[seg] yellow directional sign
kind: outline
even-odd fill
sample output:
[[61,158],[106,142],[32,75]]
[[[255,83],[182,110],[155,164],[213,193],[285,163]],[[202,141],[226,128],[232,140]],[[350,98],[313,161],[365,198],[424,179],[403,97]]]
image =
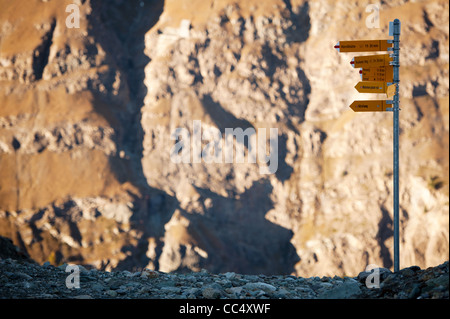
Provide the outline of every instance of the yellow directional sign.
[[354,57],[350,63],[354,68],[368,68],[385,66],[389,66],[390,62],[394,60],[393,59],[389,54],[382,54],[382,55],[360,56],[358,56]]
[[361,82],[360,82],[355,86],[356,90],[360,93],[386,93],[388,98],[392,97],[395,93],[395,89],[396,89],[394,84],[389,85],[390,83],[378,81],[363,81]]
[[390,85],[389,85],[386,90],[387,97],[390,98],[394,96],[396,92],[396,85],[394,84]]
[[366,100],[364,101],[354,101],[350,106],[351,109],[355,112],[377,112],[377,111],[381,112],[386,111],[386,107],[391,104],[389,104],[384,100]]
[[362,52],[383,51],[388,51],[388,48],[392,48],[392,43],[387,42],[390,40],[358,40],[354,41],[339,41],[334,47],[340,52]]
[[386,82],[372,81],[363,81],[358,83],[355,87],[356,89],[359,93],[386,93],[386,91],[387,87]]
[[393,81],[393,66],[380,66],[382,67],[368,68],[363,68],[360,70],[361,78],[362,76],[362,81],[377,81],[388,82],[392,83]]

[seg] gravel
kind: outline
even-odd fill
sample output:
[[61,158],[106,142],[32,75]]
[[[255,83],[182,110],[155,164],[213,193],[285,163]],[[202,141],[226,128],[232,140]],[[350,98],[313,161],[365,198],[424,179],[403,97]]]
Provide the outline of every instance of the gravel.
[[380,288],[366,288],[366,282],[370,273],[362,272],[356,277],[316,277],[306,278],[283,275],[246,275],[229,272],[221,274],[213,274],[206,271],[187,273],[166,273],[148,269],[135,272],[123,271],[106,272],[93,269],[89,270],[84,267],[79,266],[79,288],[76,288],[76,273],[64,264],[56,267],[49,264],[41,265],[22,260],[0,259],[0,299],[118,299],[319,299],[449,299],[449,268],[448,261],[438,266],[422,269],[416,266],[405,268],[394,274],[385,268],[380,271]]

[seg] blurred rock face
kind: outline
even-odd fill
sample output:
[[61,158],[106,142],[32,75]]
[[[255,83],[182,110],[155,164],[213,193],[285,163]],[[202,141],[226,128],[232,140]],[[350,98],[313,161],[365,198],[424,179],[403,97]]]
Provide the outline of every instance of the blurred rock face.
[[[163,271],[208,270],[215,272],[268,273],[293,273],[303,276],[357,274],[369,264],[392,267],[392,113],[354,113],[347,107],[353,100],[378,98],[359,94],[352,88],[361,79],[349,63],[354,54],[338,54],[332,47],[338,40],[386,38],[388,22],[398,17],[402,21],[401,64],[400,165],[401,265],[426,267],[442,263],[448,256],[448,3],[444,1],[405,2],[396,0],[379,6],[379,28],[366,27],[366,2],[332,1],[119,1],[76,1],[80,14],[80,28],[66,27],[68,1],[27,1],[1,1],[0,17],[0,235],[8,237],[38,261],[82,263],[105,269],[147,267]],[[198,154],[212,143],[211,131],[224,143],[227,128],[258,132],[277,128],[277,168],[275,174],[260,174],[264,161],[249,162],[250,141],[231,138],[233,150],[243,149],[246,160],[207,162]],[[195,138],[194,121],[201,121],[200,145],[190,144],[190,161],[177,163],[170,160],[176,128]]]

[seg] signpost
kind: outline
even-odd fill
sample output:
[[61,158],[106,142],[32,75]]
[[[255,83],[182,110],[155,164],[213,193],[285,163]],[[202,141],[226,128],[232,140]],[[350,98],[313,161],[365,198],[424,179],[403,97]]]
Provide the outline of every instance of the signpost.
[[356,41],[339,41],[334,47],[340,52],[361,52],[382,51],[387,51],[387,49],[392,47],[392,43],[388,40],[358,40]]
[[387,106],[393,103],[391,102],[393,101],[377,100],[366,100],[362,101],[354,101],[350,106],[351,109],[356,112],[381,112],[386,111]]
[[394,232],[394,271],[399,272],[399,258],[400,254],[399,239],[399,110],[399,52],[400,32],[401,24],[398,18],[389,23],[389,36],[393,36],[393,40],[373,40],[339,41],[334,47],[339,52],[362,52],[385,51],[392,51],[392,54],[384,54],[368,56],[355,56],[350,63],[355,68],[361,68],[360,73],[363,80],[354,87],[361,93],[386,93],[388,98],[393,97],[393,100],[374,100],[354,101],[349,107],[355,112],[382,112],[389,111],[393,112],[393,198]]
[[361,74],[361,77],[363,81],[381,81],[393,83],[393,66],[380,66],[382,67],[366,68],[362,68],[359,73]]
[[396,93],[395,92],[395,86],[392,84],[387,82],[375,81],[361,81],[363,82],[358,82],[356,86],[355,85],[356,90],[360,93],[385,93],[389,96],[387,97],[391,97],[393,96],[392,92]]
[[363,68],[382,67],[389,66],[393,59],[389,54],[381,54],[383,55],[362,56],[358,56],[354,57],[350,63],[354,68]]
[[396,90],[396,85],[394,84],[390,85],[386,88],[386,94],[388,98],[390,98],[394,96],[395,96]]

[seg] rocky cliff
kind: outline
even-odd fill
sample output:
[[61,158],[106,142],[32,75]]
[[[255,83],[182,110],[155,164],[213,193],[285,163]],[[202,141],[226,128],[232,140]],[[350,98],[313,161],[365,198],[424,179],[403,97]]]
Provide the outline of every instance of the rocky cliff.
[[[307,276],[356,275],[369,264],[392,268],[392,113],[355,113],[347,107],[353,100],[375,98],[357,93],[353,86],[361,79],[349,63],[353,54],[337,53],[333,46],[338,40],[387,38],[389,21],[398,18],[402,21],[401,56],[400,170],[401,266],[418,265],[422,268],[437,265],[448,259],[449,224],[448,177],[449,100],[448,1],[388,1],[379,5],[379,28],[366,28],[368,1],[302,1],[298,0],[242,1],[225,0],[213,1],[107,1],[0,1],[0,235],[6,236],[38,262],[89,264],[103,270],[149,267],[160,271],[199,271],[280,274]],[[181,128],[195,136],[194,121],[201,121],[201,130],[225,135],[226,128],[261,129],[277,128],[277,168],[275,174],[260,174],[266,163],[211,161],[171,162],[174,129]],[[79,28],[68,28],[67,21],[71,12],[65,9],[73,2],[80,11]],[[250,144],[236,138],[231,141],[234,149],[242,148],[247,160],[251,151]],[[202,150],[209,140],[207,134],[202,143]]]

